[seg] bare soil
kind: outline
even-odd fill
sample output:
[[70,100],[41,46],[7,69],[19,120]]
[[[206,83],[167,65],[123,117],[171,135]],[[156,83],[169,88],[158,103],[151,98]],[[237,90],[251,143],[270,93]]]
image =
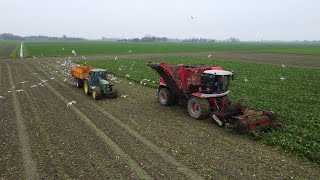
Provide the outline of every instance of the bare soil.
[[[20,179],[36,177],[43,179],[64,179],[68,178],[85,179],[153,179],[289,179],[320,179],[320,166],[309,162],[298,159],[262,144],[258,141],[251,141],[245,136],[230,130],[218,127],[209,119],[198,121],[189,117],[186,108],[181,106],[162,107],[157,100],[157,90],[137,84],[130,85],[128,80],[121,79],[120,83],[113,82],[119,93],[119,97],[115,99],[104,99],[97,101],[84,94],[83,89],[74,88],[72,79],[69,75],[65,82],[64,69],[54,57],[50,59],[9,59],[0,61],[0,95],[5,99],[0,99],[1,127],[0,136],[1,140],[0,171],[0,179]],[[19,128],[16,124],[19,119],[25,126],[25,138],[19,137]],[[23,158],[23,147],[29,149],[31,154],[29,158]],[[33,161],[34,171],[28,172],[26,161]],[[74,100],[78,103],[67,107],[67,103]],[[16,114],[21,111],[20,120]],[[22,140],[29,141],[24,146]],[[14,103],[19,110],[15,111]],[[31,88],[32,84],[38,87]],[[24,91],[18,92],[19,88]],[[12,78],[9,77],[11,71]]]

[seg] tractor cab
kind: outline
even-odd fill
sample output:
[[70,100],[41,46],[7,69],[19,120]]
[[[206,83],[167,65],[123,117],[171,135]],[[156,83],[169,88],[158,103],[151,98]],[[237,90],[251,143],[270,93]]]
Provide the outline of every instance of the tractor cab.
[[90,72],[90,77],[89,77],[91,81],[91,86],[104,85],[104,86],[110,83],[107,80],[107,71],[103,69],[92,69]]
[[203,93],[210,94],[217,94],[228,93],[230,86],[230,82],[232,78],[233,73],[229,71],[221,70],[205,70],[203,75],[201,77],[201,90]]

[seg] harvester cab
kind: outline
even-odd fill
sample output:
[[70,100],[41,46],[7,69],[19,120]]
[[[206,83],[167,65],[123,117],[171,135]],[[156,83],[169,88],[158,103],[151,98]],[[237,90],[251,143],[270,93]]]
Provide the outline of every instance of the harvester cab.
[[207,94],[218,94],[225,93],[229,92],[229,90],[233,73],[228,71],[222,70],[206,70],[202,76],[200,81],[201,83],[201,87],[200,91]]
[[160,84],[158,90],[158,97],[160,104],[167,106],[178,102],[186,105],[190,116],[195,119],[203,119],[209,116],[220,126],[227,125],[241,132],[245,132],[255,136],[257,135],[257,130],[267,130],[275,126],[275,113],[268,111],[255,111],[239,103],[233,104],[229,98],[230,87],[233,76],[233,72],[224,70],[219,66],[214,67],[194,65],[195,66],[181,64],[175,65],[170,65],[163,63],[155,63],[151,62],[146,65],[157,71],[160,76]]

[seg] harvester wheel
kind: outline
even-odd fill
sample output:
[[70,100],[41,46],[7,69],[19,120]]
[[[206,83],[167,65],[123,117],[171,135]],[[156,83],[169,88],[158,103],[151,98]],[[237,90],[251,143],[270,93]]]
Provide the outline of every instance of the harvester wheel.
[[159,89],[158,94],[158,98],[161,105],[168,106],[173,104],[174,100],[174,98],[172,92],[168,89],[163,87]]
[[89,85],[88,81],[85,81],[84,84],[84,91],[86,95],[90,95],[91,94]]
[[101,97],[101,91],[99,87],[95,87],[97,88],[93,89],[92,96],[93,99],[96,100],[100,99]]
[[204,118],[208,116],[209,116],[210,112],[210,105],[208,101],[208,99],[201,99],[196,97],[192,97],[188,100],[188,104],[187,106],[189,114],[192,118],[197,119],[199,120]]
[[256,141],[260,139],[261,138],[257,132],[255,131],[249,131],[248,136],[249,134],[250,139]]

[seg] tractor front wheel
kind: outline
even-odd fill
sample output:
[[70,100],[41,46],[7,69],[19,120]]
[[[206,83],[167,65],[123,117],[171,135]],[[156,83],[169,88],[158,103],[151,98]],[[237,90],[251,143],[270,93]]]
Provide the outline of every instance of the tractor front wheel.
[[192,118],[200,120],[205,118],[209,116],[210,112],[210,103],[209,105],[208,99],[201,99],[196,97],[192,97],[188,100],[188,104],[187,106],[189,114]]
[[99,87],[97,87],[93,89],[92,96],[93,99],[96,100],[100,99],[102,95],[101,96],[101,91]]
[[118,94],[117,90],[114,90],[113,88],[112,95],[111,93],[110,98],[117,98]]
[[173,94],[172,93],[169,89],[165,88],[160,88],[158,92],[158,98],[161,105],[168,106],[173,104],[174,100]]
[[91,94],[90,90],[89,83],[90,82],[86,81],[84,83],[84,91],[86,95],[90,95]]

